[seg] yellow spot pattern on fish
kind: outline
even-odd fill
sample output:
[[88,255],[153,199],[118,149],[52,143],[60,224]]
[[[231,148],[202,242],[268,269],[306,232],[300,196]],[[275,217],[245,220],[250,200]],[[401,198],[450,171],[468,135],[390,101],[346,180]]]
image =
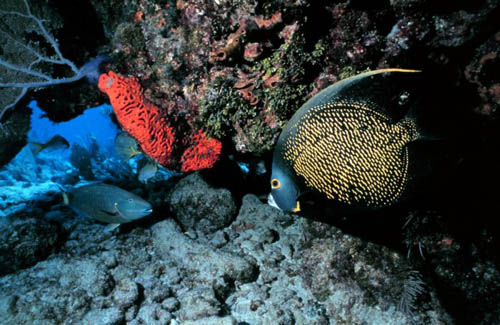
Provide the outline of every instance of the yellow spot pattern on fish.
[[289,136],[285,144],[284,157],[298,175],[303,177],[307,186],[314,188],[323,193],[330,199],[334,199],[346,204],[363,203],[370,207],[379,207],[394,203],[401,195],[407,182],[409,161],[407,144],[418,137],[416,126],[412,120],[403,120],[395,124],[385,115],[370,108],[366,102],[339,102],[313,107],[291,127]]

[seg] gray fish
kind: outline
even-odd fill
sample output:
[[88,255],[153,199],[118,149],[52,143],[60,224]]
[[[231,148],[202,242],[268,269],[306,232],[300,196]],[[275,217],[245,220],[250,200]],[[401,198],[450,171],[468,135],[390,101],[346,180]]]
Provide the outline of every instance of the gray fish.
[[153,163],[149,162],[141,168],[139,172],[138,179],[139,181],[143,183],[147,183],[148,180],[155,176],[156,173],[158,169],[157,165]]
[[64,203],[74,209],[78,212],[102,222],[110,224],[106,230],[111,230],[117,227],[121,224],[136,220],[148,215],[152,212],[152,207],[149,203],[133,193],[124,190],[116,186],[100,183],[81,186],[74,189],[68,193],[63,192]]
[[45,143],[28,142],[35,147],[33,153],[36,155],[42,151],[45,150],[68,149],[70,145],[67,140],[63,137],[59,135],[54,135],[50,140]]
[[119,158],[126,161],[137,155],[143,153],[139,150],[139,146],[136,140],[125,132],[117,134],[115,138],[115,148],[117,152]]

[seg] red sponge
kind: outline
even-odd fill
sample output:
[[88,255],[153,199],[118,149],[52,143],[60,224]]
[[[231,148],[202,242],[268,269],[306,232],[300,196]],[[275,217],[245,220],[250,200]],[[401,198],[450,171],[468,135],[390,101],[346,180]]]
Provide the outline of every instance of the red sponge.
[[181,158],[182,166],[182,170],[186,172],[189,171],[203,169],[212,167],[214,163],[218,160],[222,147],[221,143],[217,140],[212,138],[208,138],[202,131],[198,131],[192,138],[193,145],[185,150]]
[[137,140],[145,154],[146,154],[162,165],[167,165],[171,162],[175,135],[173,129],[167,122],[161,111],[155,106],[147,102],[142,94],[142,88],[138,82],[137,78],[126,78],[111,71],[107,74],[102,74],[99,79],[98,86],[101,91],[107,94],[117,118],[124,130]]
[[[212,167],[219,157],[222,145],[218,140],[206,137],[202,131],[192,132],[193,136],[187,141],[176,141],[174,128],[170,124],[160,109],[147,101],[142,94],[142,89],[136,77],[123,77],[111,71],[101,75],[98,82],[99,89],[108,95],[115,114],[123,129],[138,141],[144,153],[162,165],[168,167],[178,165],[178,160],[173,156],[175,143],[189,143],[189,147],[184,151],[180,159],[183,172]],[[182,152],[182,148],[178,148],[177,152]]]

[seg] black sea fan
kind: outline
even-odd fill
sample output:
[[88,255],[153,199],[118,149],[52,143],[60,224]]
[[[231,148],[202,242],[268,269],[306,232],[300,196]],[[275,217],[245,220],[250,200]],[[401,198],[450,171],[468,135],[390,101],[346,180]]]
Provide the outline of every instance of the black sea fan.
[[401,295],[400,300],[398,306],[398,310],[404,313],[411,315],[415,308],[415,304],[417,299],[419,295],[423,293],[425,289],[425,283],[422,279],[421,274],[415,270],[411,270],[407,272],[406,278],[403,282],[403,286]]

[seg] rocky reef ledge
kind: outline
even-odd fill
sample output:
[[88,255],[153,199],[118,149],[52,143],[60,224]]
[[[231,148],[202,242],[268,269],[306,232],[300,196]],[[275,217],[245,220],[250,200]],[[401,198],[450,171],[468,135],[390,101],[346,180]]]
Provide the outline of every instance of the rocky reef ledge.
[[[410,268],[405,257],[398,252],[374,243],[370,243],[328,225],[283,213],[261,202],[254,194],[243,196],[239,212],[234,198],[229,191],[212,187],[196,172],[182,179],[165,199],[170,205],[169,215],[153,216],[151,220],[125,226],[115,233],[102,232],[103,226],[86,220],[77,220],[62,207],[57,205],[38,222],[29,219],[17,222],[16,227],[4,226],[6,238],[1,249],[11,249],[7,245],[14,232],[30,232],[30,236],[22,236],[32,243],[34,238],[46,236],[46,231],[53,231],[56,223],[67,235],[50,237],[53,253],[33,266],[6,275],[0,279],[2,324],[69,324],[73,323],[94,324],[194,324],[333,324],[338,323],[361,324],[451,324],[452,320],[442,306],[431,283]],[[23,254],[33,255],[34,248],[27,245],[25,250],[15,250],[17,259],[23,258]],[[193,191],[202,188],[204,196],[192,195]],[[205,227],[202,222],[208,218],[215,220]],[[24,243],[11,240],[12,246],[19,247]],[[2,260],[2,268],[13,261]],[[51,251],[51,247],[43,247],[44,252]]]

